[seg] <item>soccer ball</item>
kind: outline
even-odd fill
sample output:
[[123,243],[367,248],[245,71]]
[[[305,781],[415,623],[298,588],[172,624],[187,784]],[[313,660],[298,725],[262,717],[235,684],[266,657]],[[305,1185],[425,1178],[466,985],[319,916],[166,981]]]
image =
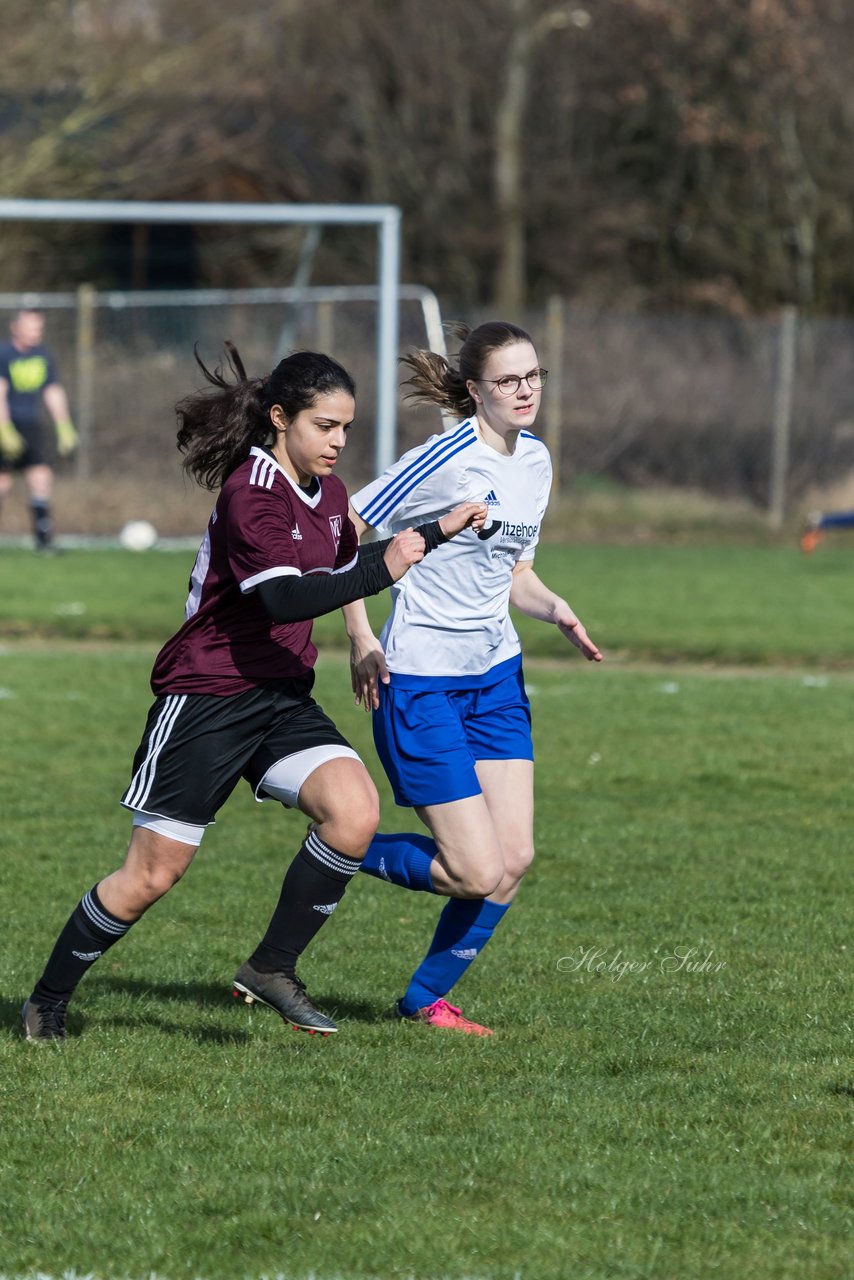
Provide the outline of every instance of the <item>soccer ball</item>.
[[157,531],[151,523],[145,520],[130,520],[121,528],[119,535],[119,543],[126,549],[136,551],[144,551],[153,547],[157,540]]

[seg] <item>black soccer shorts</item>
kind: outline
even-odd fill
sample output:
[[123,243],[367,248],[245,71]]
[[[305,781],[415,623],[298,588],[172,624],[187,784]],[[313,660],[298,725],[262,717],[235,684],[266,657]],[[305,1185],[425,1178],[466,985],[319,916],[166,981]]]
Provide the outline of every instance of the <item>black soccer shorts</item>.
[[143,736],[133,762],[131,782],[120,800],[126,808],[197,826],[208,826],[242,777],[255,789],[274,762],[310,748],[336,746],[352,749],[346,739],[310,695],[314,674],[303,678],[260,685],[237,695],[222,697],[204,694],[167,694],[157,697],[149,712]]
[[54,462],[54,455],[48,446],[47,434],[41,422],[23,423],[12,422],[24,441],[25,448],[19,457],[14,459],[5,458],[0,453],[0,471],[6,472],[21,471],[33,467],[43,465],[52,466]]

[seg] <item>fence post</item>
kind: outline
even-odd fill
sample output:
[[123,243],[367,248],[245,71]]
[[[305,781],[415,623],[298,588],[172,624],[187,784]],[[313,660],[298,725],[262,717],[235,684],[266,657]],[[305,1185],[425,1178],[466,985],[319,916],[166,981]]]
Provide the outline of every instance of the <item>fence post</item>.
[[561,485],[560,460],[563,404],[564,311],[562,298],[558,295],[552,295],[548,298],[546,313],[546,358],[549,371],[549,393],[545,401],[544,414],[545,421],[544,438],[551,456],[553,471],[553,497],[559,497]]
[[95,351],[95,307],[96,291],[91,284],[81,284],[77,290],[76,363],[76,377],[77,399],[75,415],[79,439],[75,470],[78,480],[90,479],[93,435],[94,377]]
[[317,303],[316,315],[317,350],[323,352],[331,352],[334,348],[334,321],[332,303],[325,301]]
[[789,464],[794,376],[795,371],[798,311],[796,307],[788,305],[782,309],[779,333],[777,371],[775,382],[769,511],[769,524],[774,529],[780,530],[784,524],[786,505],[786,492]]

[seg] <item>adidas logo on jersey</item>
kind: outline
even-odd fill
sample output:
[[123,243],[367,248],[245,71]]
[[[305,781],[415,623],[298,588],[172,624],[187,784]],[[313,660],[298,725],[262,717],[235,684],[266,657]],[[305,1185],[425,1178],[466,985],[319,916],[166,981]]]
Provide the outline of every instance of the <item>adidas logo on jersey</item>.
[[452,949],[451,954],[458,958],[466,960],[473,960],[478,954],[477,949],[473,948],[465,948],[463,949]]
[[486,496],[484,500],[484,503],[489,506],[496,506],[500,505],[500,501],[495,493],[494,489],[491,489]]
[[338,904],[336,902],[331,904],[326,904],[320,905],[316,904],[312,907],[316,911],[327,916],[331,915],[335,910]]
[[295,540],[302,540],[302,535],[297,524],[292,530],[292,538]]

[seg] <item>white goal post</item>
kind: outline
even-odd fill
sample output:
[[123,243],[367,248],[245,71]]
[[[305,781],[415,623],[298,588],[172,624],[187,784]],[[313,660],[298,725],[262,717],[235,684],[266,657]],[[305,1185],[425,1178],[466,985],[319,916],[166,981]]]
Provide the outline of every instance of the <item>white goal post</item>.
[[107,201],[26,199],[0,199],[0,221],[65,221],[109,223],[167,223],[281,225],[354,225],[377,226],[378,235],[377,301],[378,305],[377,347],[377,428],[375,446],[375,466],[378,474],[394,461],[396,438],[397,368],[399,323],[398,310],[400,287],[400,208],[389,205],[362,205],[260,204],[227,202]]

